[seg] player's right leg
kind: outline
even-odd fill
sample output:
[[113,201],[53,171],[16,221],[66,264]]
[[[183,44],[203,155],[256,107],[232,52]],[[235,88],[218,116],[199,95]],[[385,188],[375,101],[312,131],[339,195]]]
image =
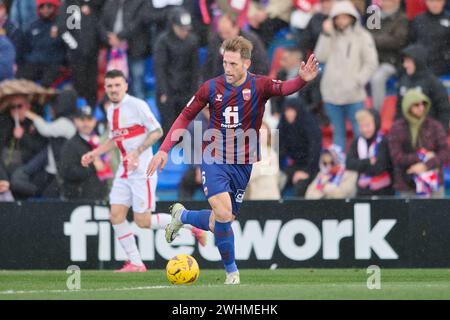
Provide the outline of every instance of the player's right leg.
[[119,272],[145,272],[146,268],[141,258],[136,242],[136,240],[129,224],[126,218],[131,204],[131,189],[127,183],[127,179],[116,179],[113,184],[110,195],[110,202],[111,206],[110,217],[110,221],[113,227],[117,239],[128,257],[128,260],[121,269],[117,270]]

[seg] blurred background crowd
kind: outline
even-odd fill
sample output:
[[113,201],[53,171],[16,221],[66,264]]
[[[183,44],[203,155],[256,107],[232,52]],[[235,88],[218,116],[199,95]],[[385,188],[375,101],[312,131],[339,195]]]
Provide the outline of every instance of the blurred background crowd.
[[[223,73],[220,48],[222,41],[241,34],[254,44],[251,72],[283,80],[296,77],[301,63],[313,52],[322,65],[321,76],[299,92],[288,97],[275,97],[267,104],[263,127],[267,129],[261,141],[264,159],[255,165],[246,195],[248,199],[276,199],[298,197],[310,199],[362,197],[443,197],[450,186],[448,131],[450,116],[450,0],[121,0],[0,0],[0,201],[31,199],[77,199],[102,200],[106,198],[119,158],[118,152],[102,155],[88,169],[80,165],[81,156],[107,139],[108,125],[104,114],[110,104],[103,91],[103,74],[110,69],[121,69],[129,78],[130,94],[146,100],[166,132],[200,83]],[[158,199],[163,200],[203,199],[200,171],[195,165],[169,163],[158,182]],[[197,118],[207,128],[208,112],[201,112]],[[279,136],[271,136],[270,129],[279,129]]]

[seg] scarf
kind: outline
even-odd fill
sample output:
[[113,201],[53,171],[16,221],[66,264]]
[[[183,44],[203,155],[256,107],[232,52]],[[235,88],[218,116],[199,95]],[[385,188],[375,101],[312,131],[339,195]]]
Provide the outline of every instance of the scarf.
[[[103,170],[97,171],[97,176],[101,182],[102,181],[103,181],[114,178],[114,175],[111,168],[111,156],[108,152],[104,154],[99,157],[103,161],[104,165],[104,166]],[[99,136],[95,134],[91,134],[89,137],[88,143],[92,148],[93,149],[97,148],[100,144],[100,140]]]
[[[391,183],[391,178],[388,172],[384,171],[383,173],[377,176],[371,176],[364,174],[360,174],[358,181],[358,186],[363,189],[369,188],[370,190],[375,191],[388,187]],[[383,139],[383,135],[380,131],[378,133],[369,146],[367,141],[364,137],[359,137],[358,140],[357,150],[359,159],[369,159],[377,156],[379,146]]]
[[[437,169],[433,169],[422,173],[418,175],[414,175],[414,179],[416,186],[416,193],[418,196],[427,197],[427,198],[431,196],[433,192],[437,191],[439,188],[439,177]],[[417,151],[417,154],[421,162],[424,163],[428,160],[426,157],[427,149],[422,148]]]

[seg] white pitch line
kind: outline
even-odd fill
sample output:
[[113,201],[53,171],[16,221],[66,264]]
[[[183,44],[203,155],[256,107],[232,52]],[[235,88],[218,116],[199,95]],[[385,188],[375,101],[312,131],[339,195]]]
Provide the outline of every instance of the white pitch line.
[[26,294],[49,293],[63,293],[86,292],[94,292],[117,291],[122,291],[143,290],[160,289],[171,288],[171,286],[146,286],[142,287],[122,288],[105,288],[91,289],[69,290],[38,290],[20,291],[8,290],[4,291],[0,291],[0,295]]
[[[164,289],[188,287],[190,286],[144,286],[142,287],[118,288],[104,288],[90,289],[70,290],[64,289],[66,290],[28,290],[30,291],[18,290],[19,291],[12,290],[0,291],[0,295],[4,295],[27,294],[34,294],[57,293],[68,293],[91,292],[98,292],[121,291],[136,291],[143,290]],[[205,285],[203,286],[192,286],[195,287],[224,287],[224,285]],[[245,286],[241,284],[240,287]]]

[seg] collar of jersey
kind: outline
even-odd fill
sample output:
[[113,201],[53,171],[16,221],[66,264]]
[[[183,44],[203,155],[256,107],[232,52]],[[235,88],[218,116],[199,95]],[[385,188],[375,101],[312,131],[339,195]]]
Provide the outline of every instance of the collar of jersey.
[[242,89],[249,80],[250,80],[251,76],[250,72],[247,71],[246,79],[240,86],[236,87],[226,81],[226,76],[225,74],[223,75],[225,80],[225,86],[228,88],[226,89],[234,90],[238,90],[236,91],[242,90]]
[[116,108],[120,107],[120,105],[122,105],[126,100],[127,98],[128,100],[129,94],[126,94],[122,100],[123,101],[118,102],[117,104],[113,104],[113,107]]

